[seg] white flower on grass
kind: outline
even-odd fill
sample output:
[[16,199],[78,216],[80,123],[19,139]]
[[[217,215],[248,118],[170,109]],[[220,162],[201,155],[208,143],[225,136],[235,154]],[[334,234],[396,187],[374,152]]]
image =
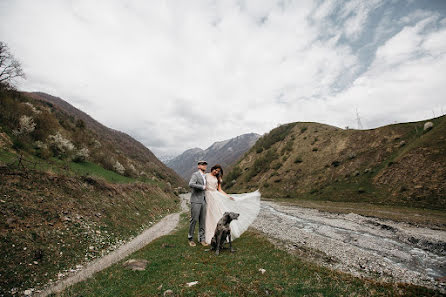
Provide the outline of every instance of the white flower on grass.
[[113,167],[116,172],[122,175],[123,173],[124,175],[125,170],[124,166],[118,161],[117,160]]
[[19,126],[18,130],[14,130],[13,133],[16,136],[24,134],[28,134],[34,131],[36,126],[36,124],[33,119],[34,118],[24,115],[19,119]]

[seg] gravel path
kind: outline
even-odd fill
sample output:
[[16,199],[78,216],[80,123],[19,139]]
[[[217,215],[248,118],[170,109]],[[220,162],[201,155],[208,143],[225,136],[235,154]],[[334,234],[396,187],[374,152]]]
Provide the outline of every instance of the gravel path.
[[120,247],[116,250],[105,256],[92,262],[82,269],[69,277],[58,282],[36,295],[37,296],[46,296],[53,293],[57,293],[74,284],[85,280],[91,277],[93,274],[102,270],[123,259],[133,253],[142,248],[152,241],[161,236],[163,236],[171,232],[178,225],[180,216],[181,213],[187,210],[186,200],[183,198],[181,204],[182,211],[180,212],[168,215],[155,225],[149,228],[129,242]]
[[442,292],[446,293],[446,283],[437,280],[446,276],[446,232],[424,228],[420,228],[407,224],[361,216],[356,214],[335,214],[312,209],[281,205],[277,203],[263,201],[260,213],[252,227],[266,234],[273,242],[314,262],[358,276],[372,277],[384,281],[406,282],[438,289]]

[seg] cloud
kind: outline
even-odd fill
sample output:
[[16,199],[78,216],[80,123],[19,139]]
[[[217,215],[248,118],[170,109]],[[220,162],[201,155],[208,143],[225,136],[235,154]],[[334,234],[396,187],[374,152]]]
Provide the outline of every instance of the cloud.
[[107,1],[5,0],[0,3],[0,39],[6,42],[21,61],[28,78],[21,86],[23,90],[47,92],[65,99],[108,126],[129,133],[160,155],[179,153],[190,147],[206,147],[214,142],[250,132],[265,133],[279,124],[296,121],[316,121],[341,126],[354,126],[356,107],[364,119],[364,127],[370,128],[400,120],[414,120],[429,117],[433,108],[439,109],[441,104],[439,94],[444,93],[445,22],[444,11],[422,7],[417,1],[410,3],[403,0],[388,2],[379,0],[367,1],[200,1]]

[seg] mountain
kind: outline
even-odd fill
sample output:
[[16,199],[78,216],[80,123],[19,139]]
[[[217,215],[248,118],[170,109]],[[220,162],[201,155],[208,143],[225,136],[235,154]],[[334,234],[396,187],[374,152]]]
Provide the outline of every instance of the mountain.
[[[346,130],[324,124],[305,122],[299,122],[283,125],[271,131],[258,140],[254,146],[237,163],[226,176],[224,188],[230,192],[243,192],[260,189],[263,197],[358,202],[367,202],[392,205],[402,205],[414,207],[422,207],[445,210],[446,203],[446,117],[443,116],[426,121],[396,124],[368,130]],[[430,128],[428,122],[432,123],[434,127]]]
[[63,274],[107,253],[136,235],[168,214],[180,209],[180,201],[178,195],[185,183],[174,171],[163,164],[143,145],[126,134],[106,127],[61,99],[42,93],[26,93],[2,89],[0,85],[0,251],[0,296],[22,295],[25,290],[31,288],[39,289],[51,280],[57,280]]
[[197,161],[202,159],[208,161],[208,167],[219,163],[223,168],[227,168],[233,164],[247,151],[251,148],[260,136],[260,135],[253,133],[248,134],[244,134],[231,139],[213,143],[210,147],[205,150],[198,148],[189,149],[182,153],[182,154],[167,162],[166,165],[171,168],[185,180],[189,180],[192,173],[197,170]]
[[36,92],[32,93],[26,93],[28,97],[48,103],[52,106],[62,111],[74,120],[81,120],[87,128],[94,132],[98,141],[103,145],[114,149],[115,153],[120,155],[124,155],[129,159],[140,165],[148,172],[145,173],[164,178],[168,180],[175,185],[179,185],[183,183],[178,177],[178,175],[172,170],[166,166],[145,146],[127,134],[107,127],[103,125],[84,112],[76,108],[62,99],[40,92]]

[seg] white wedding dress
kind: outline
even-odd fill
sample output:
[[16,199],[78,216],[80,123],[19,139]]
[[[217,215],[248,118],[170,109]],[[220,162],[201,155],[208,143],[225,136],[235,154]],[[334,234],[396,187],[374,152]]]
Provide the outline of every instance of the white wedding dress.
[[238,238],[251,224],[257,216],[260,208],[260,198],[261,194],[258,190],[254,192],[242,194],[231,194],[230,196],[234,198],[234,200],[232,200],[222,193],[217,190],[218,184],[217,178],[208,172],[206,175],[206,187],[205,196],[207,206],[206,209],[205,241],[210,244],[218,222],[225,212],[232,212],[239,213],[238,220],[233,220],[230,225],[231,229],[231,239]]

